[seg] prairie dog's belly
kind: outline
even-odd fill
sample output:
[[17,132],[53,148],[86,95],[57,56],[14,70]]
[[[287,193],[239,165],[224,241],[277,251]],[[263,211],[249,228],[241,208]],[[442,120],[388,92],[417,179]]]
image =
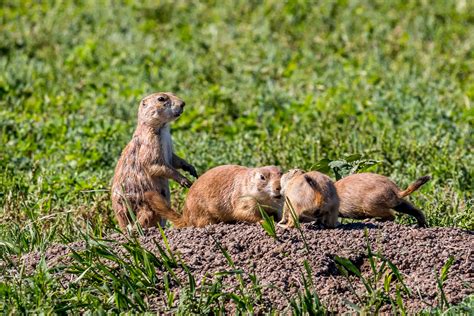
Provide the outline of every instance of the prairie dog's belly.
[[[167,165],[172,165],[173,150],[172,141],[169,124],[166,124],[160,131],[159,137],[160,139],[161,152],[164,160]],[[157,177],[154,181],[155,189],[159,193],[170,203],[170,196],[169,179],[161,177]]]
[[160,130],[160,135],[161,147],[165,162],[170,165],[172,164],[173,148],[171,135],[169,126],[167,125]]

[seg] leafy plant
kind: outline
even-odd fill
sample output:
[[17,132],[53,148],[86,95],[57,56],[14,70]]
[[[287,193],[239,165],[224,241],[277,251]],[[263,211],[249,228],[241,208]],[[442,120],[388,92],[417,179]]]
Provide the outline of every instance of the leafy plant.
[[446,262],[443,266],[440,271],[440,274],[436,276],[437,283],[439,294],[439,308],[442,310],[450,307],[449,301],[447,300],[443,287],[445,281],[447,280],[450,267],[454,264],[455,260],[453,256],[450,256]]
[[268,235],[275,239],[278,239],[276,231],[275,223],[273,217],[268,215],[263,209],[260,205],[258,205],[259,211],[261,215],[263,220],[260,224],[265,231]]
[[227,295],[237,306],[241,312],[245,312],[254,313],[254,298],[247,292],[246,288],[246,284],[242,275],[243,273],[242,271],[237,269],[231,257],[225,248],[223,248],[221,244],[213,237],[215,243],[219,249],[226,259],[227,262],[232,269],[231,273],[236,275],[237,279],[239,283],[238,291],[240,296],[233,291]]
[[310,252],[309,247],[306,240],[305,236],[300,223],[299,220],[299,218],[291,202],[288,198],[285,198],[285,202],[287,205],[295,227],[299,233],[303,242],[305,249],[309,255]]
[[292,311],[293,315],[326,315],[327,311],[321,302],[317,293],[314,286],[312,275],[312,271],[310,267],[308,262],[305,260],[303,263],[305,269],[306,275],[302,275],[304,290],[298,293],[296,298],[290,300],[290,304]]
[[[367,229],[365,229],[365,233],[367,252],[367,259],[369,263],[371,273],[369,277],[365,277],[361,272],[349,259],[337,256],[333,257],[340,272],[346,279],[354,295],[357,299],[359,305],[353,303],[347,300],[347,304],[356,310],[377,313],[383,304],[390,302],[396,312],[406,314],[405,308],[403,303],[402,294],[411,296],[411,290],[405,284],[402,276],[397,267],[389,260],[379,253],[373,253],[369,242]],[[351,275],[353,275],[362,282],[366,290],[365,296],[359,295],[352,284]],[[393,283],[395,283],[395,297],[392,296],[391,292]]]
[[318,161],[315,165],[315,170],[325,173],[332,171],[334,173],[336,180],[338,180],[344,177],[355,173],[360,172],[366,171],[380,164],[380,161],[365,158],[360,154],[354,154],[352,155],[347,155],[344,159],[334,160],[325,159]]

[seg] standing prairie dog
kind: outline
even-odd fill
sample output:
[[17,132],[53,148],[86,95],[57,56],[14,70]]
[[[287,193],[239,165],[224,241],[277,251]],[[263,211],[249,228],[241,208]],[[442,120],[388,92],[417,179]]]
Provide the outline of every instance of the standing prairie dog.
[[150,208],[146,200],[146,196],[160,195],[164,203],[170,204],[170,192],[168,179],[172,179],[185,187],[190,187],[192,183],[185,177],[177,171],[178,168],[187,171],[196,178],[197,176],[195,168],[184,160],[173,153],[173,149],[169,123],[175,120],[182,114],[185,102],[171,93],[155,93],[144,98],[140,103],[138,111],[138,123],[132,139],[123,151],[116,167],[111,190],[113,208],[116,214],[118,222],[122,230],[126,229],[127,225],[131,223],[130,212],[134,213],[139,224],[144,228],[155,226],[159,221],[162,226],[166,222]]
[[339,201],[333,181],[327,176],[319,172],[314,171],[305,173],[302,169],[292,169],[283,175],[281,181],[282,189],[282,193],[291,204],[295,213],[296,214],[292,215],[288,203],[285,203],[282,208],[281,220],[279,225],[285,227],[295,227],[294,215],[301,221],[317,221],[327,227],[332,228],[336,227],[338,218],[338,213]]
[[402,198],[409,195],[418,189],[424,184],[432,178],[429,176],[423,176],[408,186],[406,190],[400,190],[398,186],[388,178],[381,175],[370,173],[361,173],[348,176],[336,182],[335,184],[340,200],[340,207],[339,212],[341,217],[357,219],[376,218],[393,221],[395,218],[393,210],[414,216],[417,220],[420,227],[427,227],[424,213]]
[[279,168],[274,166],[268,166],[256,168],[250,168],[234,165],[225,165],[211,169],[199,177],[191,187],[187,195],[182,216],[177,213],[169,207],[164,205],[160,197],[149,196],[151,205],[159,214],[172,222],[176,228],[190,226],[201,227],[222,222],[229,223],[238,221],[251,222],[260,222],[262,218],[260,213],[259,206],[268,213],[276,215],[282,202],[280,179],[282,174]]

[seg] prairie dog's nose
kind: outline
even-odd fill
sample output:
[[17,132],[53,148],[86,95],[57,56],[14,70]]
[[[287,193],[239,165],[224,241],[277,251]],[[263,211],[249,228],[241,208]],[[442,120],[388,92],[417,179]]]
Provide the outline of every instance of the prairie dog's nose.
[[178,106],[181,108],[184,108],[185,104],[185,102],[181,100],[181,101],[178,102]]

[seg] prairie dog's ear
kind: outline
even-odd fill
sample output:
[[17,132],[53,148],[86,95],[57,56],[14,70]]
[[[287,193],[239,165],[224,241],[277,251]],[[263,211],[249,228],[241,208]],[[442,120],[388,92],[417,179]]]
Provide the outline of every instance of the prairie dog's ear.
[[304,177],[306,181],[310,186],[313,190],[320,191],[320,188],[317,182],[313,180],[310,176],[306,175],[304,175]]
[[144,107],[148,106],[147,105],[146,99],[143,99],[141,102],[141,106]]
[[280,167],[276,167],[276,173],[280,178],[283,174],[282,169]]
[[286,175],[288,179],[290,179],[294,177],[305,173],[305,171],[301,169],[295,168],[294,169],[290,169],[285,175]]

